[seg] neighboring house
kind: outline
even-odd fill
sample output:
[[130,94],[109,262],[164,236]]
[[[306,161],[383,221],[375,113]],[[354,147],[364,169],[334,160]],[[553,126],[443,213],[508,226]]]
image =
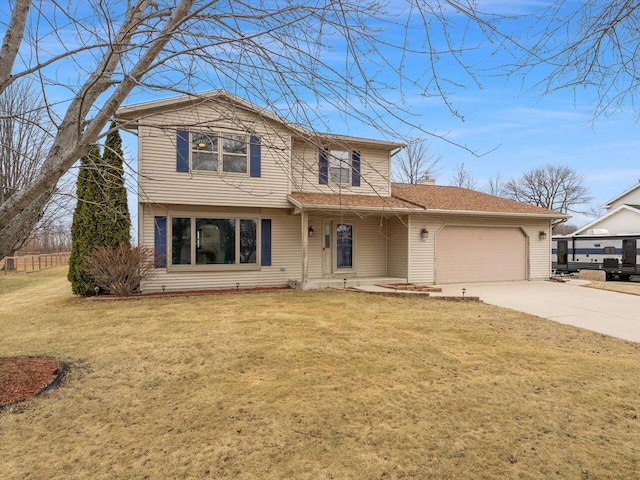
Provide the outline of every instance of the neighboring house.
[[573,232],[570,236],[582,235],[603,234],[602,230],[606,230],[610,234],[614,235],[625,234],[636,234],[640,233],[640,181],[624,192],[605,203],[602,208],[606,210],[606,214],[585,226]]
[[395,184],[390,183],[391,159],[404,145],[400,143],[338,135],[313,133],[220,89],[197,96],[185,96],[127,106],[118,110],[118,119],[138,131],[139,203],[139,244],[155,246],[157,274],[142,285],[143,292],[160,291],[295,285],[302,289],[331,285],[389,282],[441,283],[530,279],[543,279],[550,276],[550,220],[566,217],[555,212],[457,187]]

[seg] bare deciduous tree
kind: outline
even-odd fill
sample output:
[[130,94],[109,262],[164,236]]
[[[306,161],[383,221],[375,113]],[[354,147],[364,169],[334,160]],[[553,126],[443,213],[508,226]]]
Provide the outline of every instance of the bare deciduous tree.
[[[509,179],[504,185],[506,196],[518,201],[566,214],[571,213],[583,214],[584,210],[580,208],[592,200],[587,188],[584,183],[584,176],[567,166],[556,166],[548,164],[542,167],[534,168],[524,173],[520,177]],[[567,219],[555,219],[554,225],[565,222]]]
[[561,89],[595,89],[597,100],[594,107],[594,117],[630,106],[639,115],[635,107],[639,99],[640,58],[638,51],[640,44],[638,29],[640,22],[640,3],[635,0],[587,0],[579,2],[570,2],[566,0],[555,0],[534,16],[538,20],[526,30],[526,34],[515,39],[517,44],[525,47],[524,55],[518,63],[516,70],[531,75],[538,75],[535,67],[542,67],[538,82],[546,93]]
[[[28,78],[41,87],[55,134],[35,177],[0,206],[0,258],[20,244],[38,221],[60,178],[105,134],[105,127],[131,92],[153,94],[159,92],[191,93],[209,88],[225,88],[296,123],[317,131],[329,109],[341,112],[344,118],[363,121],[385,134],[398,137],[393,125],[410,123],[400,106],[404,97],[395,88],[407,84],[418,86],[426,96],[440,96],[453,115],[459,115],[447,91],[465,82],[458,76],[446,78],[454,67],[471,82],[477,81],[464,55],[470,50],[468,39],[499,38],[494,48],[521,48],[531,54],[523,69],[542,63],[557,66],[557,73],[550,76],[548,90],[564,86],[595,84],[599,89],[603,109],[635,96],[638,76],[636,66],[638,6],[634,2],[589,0],[575,6],[556,1],[528,40],[535,43],[535,48],[499,32],[499,16],[477,12],[476,3],[468,0],[427,0],[395,2],[363,2],[356,0],[285,1],[179,0],[109,0],[97,2],[36,2],[32,0],[10,0],[0,14],[4,34],[0,48],[0,94],[18,79]],[[552,42],[568,25],[566,47],[555,48]]]
[[475,179],[471,175],[465,168],[464,163],[456,164],[456,169],[453,175],[451,176],[449,185],[459,187],[470,189],[475,189],[477,184]]
[[504,180],[501,176],[500,172],[498,172],[494,175],[488,178],[485,190],[488,194],[501,197],[505,196],[506,193],[504,185]]
[[[473,82],[473,72],[462,64],[462,52],[466,50],[466,35],[450,35],[449,27],[454,21],[457,31],[467,33],[467,25],[489,24],[492,18],[475,16],[472,4],[465,0],[431,0],[384,3],[340,0],[270,2],[266,0],[247,2],[204,0],[109,0],[105,2],[63,2],[37,3],[32,0],[12,0],[0,15],[5,30],[0,51],[0,93],[20,78],[30,78],[41,87],[56,134],[35,177],[0,207],[0,257],[15,247],[38,220],[59,179],[105,134],[105,127],[131,92],[153,94],[157,92],[191,93],[209,88],[224,88],[289,120],[316,131],[322,125],[327,109],[335,109],[346,118],[362,121],[390,136],[398,136],[392,125],[409,118],[400,107],[402,93],[395,88],[404,82],[423,86],[423,95],[440,95],[452,113],[457,114],[448,98],[447,88],[460,84],[440,75],[456,65]],[[479,35],[495,36],[494,28],[477,28]],[[406,36],[386,36],[386,32],[406,29]],[[422,66],[422,70],[405,69],[406,64]]]
[[441,156],[437,156],[429,152],[429,145],[427,141],[423,139],[416,140],[407,142],[407,147],[398,155],[394,158],[395,162],[393,173],[393,181],[404,183],[417,184],[428,179],[434,179],[435,175],[441,170]]
[[[51,143],[51,135],[46,107],[34,87],[26,81],[22,80],[11,84],[0,95],[0,208],[33,181],[37,177]],[[62,200],[50,198],[39,217],[40,227],[44,228],[56,220],[58,211],[56,205]],[[19,241],[14,243],[5,253],[10,256],[25,243],[38,228],[35,224],[23,225]],[[11,262],[7,262],[7,268],[11,268]]]
[[562,223],[563,224],[558,224],[554,226],[553,230],[553,234],[556,235],[568,235],[576,231],[578,228],[577,226],[572,224]]

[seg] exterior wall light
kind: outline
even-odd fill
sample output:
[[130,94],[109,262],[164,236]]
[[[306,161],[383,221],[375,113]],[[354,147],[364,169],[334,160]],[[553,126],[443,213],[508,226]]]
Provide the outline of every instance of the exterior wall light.
[[310,237],[314,237],[315,233],[315,232],[312,226],[310,225],[308,229],[308,236]]
[[539,233],[539,237],[541,240],[545,240],[547,237],[547,232],[543,230],[540,230]]
[[428,238],[428,231],[426,227],[423,227],[420,232],[420,236],[422,240],[424,240]]

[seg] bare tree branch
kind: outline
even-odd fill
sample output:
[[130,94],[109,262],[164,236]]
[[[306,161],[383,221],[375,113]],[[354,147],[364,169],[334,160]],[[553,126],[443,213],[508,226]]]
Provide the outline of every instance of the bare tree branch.
[[440,164],[441,160],[441,156],[437,156],[429,152],[429,146],[428,141],[421,139],[407,141],[407,147],[398,155],[394,157],[395,163],[394,168],[392,173],[394,181],[404,183],[417,184],[427,180],[435,180],[435,176],[442,168]]
[[475,179],[471,175],[465,168],[464,163],[461,163],[456,166],[456,170],[450,179],[450,185],[453,186],[470,189],[476,189],[477,183]]

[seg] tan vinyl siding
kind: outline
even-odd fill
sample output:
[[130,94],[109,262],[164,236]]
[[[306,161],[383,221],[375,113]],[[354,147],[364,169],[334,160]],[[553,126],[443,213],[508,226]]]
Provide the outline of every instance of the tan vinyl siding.
[[387,276],[386,257],[386,223],[384,219],[379,217],[371,217],[373,218],[360,219],[357,221],[356,258],[356,268],[358,277],[368,277]]
[[388,237],[387,254],[388,275],[397,277],[406,278],[408,274],[408,216],[392,217],[388,219],[387,233]]
[[[427,216],[410,215],[409,242],[409,281],[416,283],[434,284],[435,280],[435,264],[436,260],[435,243],[436,235],[445,225],[460,226],[485,226],[500,227],[509,226],[522,228],[526,236],[528,257],[527,276],[528,280],[538,280],[548,278],[551,272],[550,257],[550,226],[548,220],[498,217],[471,217],[460,215],[431,215]],[[423,226],[429,230],[429,235],[424,243],[420,238],[420,231]],[[539,230],[545,230],[548,235],[544,241],[539,238]]]
[[323,216],[310,214],[309,217],[309,225],[314,228],[315,236],[308,239],[308,274],[309,278],[322,278],[323,274],[323,220],[324,220]]
[[238,281],[241,288],[273,286],[286,286],[289,279],[301,279],[301,267],[300,216],[289,215],[289,211],[282,209],[253,209],[214,207],[191,207],[183,205],[140,205],[140,212],[142,229],[140,233],[140,244],[154,246],[154,216],[166,215],[170,212],[196,212],[214,215],[218,213],[239,214],[256,214],[272,220],[272,265],[255,270],[241,271],[190,271],[172,272],[165,269],[156,269],[156,275],[150,280],[143,283],[142,288],[143,292],[161,291],[161,286],[165,284],[167,291],[235,288]]
[[[281,126],[239,109],[226,110],[204,105],[150,116],[141,121],[139,128],[140,159],[139,166],[139,185],[140,199],[144,202],[201,205],[241,205],[285,208],[289,205],[286,197],[290,190],[290,154],[291,137],[288,131]],[[247,174],[238,174],[210,172],[176,172],[176,133],[178,129],[207,131],[207,128],[222,129],[232,132],[255,132],[261,137],[261,177],[251,177]]]
[[292,191],[318,193],[337,193],[390,196],[390,159],[388,150],[356,147],[352,148],[338,147],[342,149],[357,150],[361,152],[361,187],[354,187],[350,185],[342,185],[333,184],[319,185],[319,151],[317,147],[297,140],[293,145],[292,164]]

